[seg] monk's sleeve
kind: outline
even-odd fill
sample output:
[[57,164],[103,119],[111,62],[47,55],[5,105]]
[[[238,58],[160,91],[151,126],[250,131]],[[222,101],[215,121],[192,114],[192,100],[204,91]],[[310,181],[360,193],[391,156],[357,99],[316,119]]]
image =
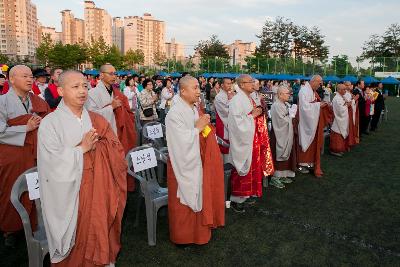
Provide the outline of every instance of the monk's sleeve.
[[2,102],[6,100],[3,98],[0,104],[0,143],[5,144],[19,146],[24,146],[26,135],[26,125],[16,126],[9,126],[7,123],[8,118],[7,117],[7,112],[5,103]]
[[[75,235],[78,212],[79,197],[79,193],[82,176],[83,164],[83,153],[80,147],[71,147],[67,146],[60,141],[60,136],[69,133],[62,133],[55,126],[56,124],[45,118],[42,122],[39,128],[38,139],[38,167],[40,186],[41,201],[47,237],[49,243],[50,257],[52,261],[65,257],[73,246],[75,241]],[[74,131],[73,126],[69,130]],[[67,121],[62,123],[68,123]]]
[[[85,105],[86,108],[90,111],[96,112],[97,113],[101,115],[109,121],[110,121],[110,118],[113,114],[113,109],[111,105],[111,103],[107,105],[103,106],[100,106],[98,103],[102,102],[100,101],[96,101],[96,92],[92,92],[91,94],[89,91],[88,99]],[[96,89],[91,89],[94,90],[98,90]]]
[[173,170],[178,183],[177,195],[181,203],[190,207],[195,212],[202,211],[202,178],[203,174],[202,167],[202,163],[200,154],[199,131],[196,127],[188,128],[183,119],[178,112],[170,112],[166,122],[166,130],[168,149]]
[[251,106],[246,106],[240,101],[244,102],[246,98],[239,99],[240,95],[238,95],[237,98],[230,102],[229,108],[228,121],[229,136],[230,146],[230,150],[229,154],[232,162],[240,176],[243,176],[247,174],[249,170],[251,165],[252,155],[253,141],[255,129],[255,124],[254,119],[251,113]]
[[222,98],[217,96],[214,101],[214,105],[217,112],[224,125],[227,126],[228,124],[228,120],[229,102],[224,102]]

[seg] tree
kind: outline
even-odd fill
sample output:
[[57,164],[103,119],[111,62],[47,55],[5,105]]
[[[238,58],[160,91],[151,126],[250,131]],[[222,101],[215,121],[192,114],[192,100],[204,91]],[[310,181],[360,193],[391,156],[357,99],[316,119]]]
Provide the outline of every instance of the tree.
[[305,56],[306,56],[307,45],[307,41],[309,38],[309,32],[307,27],[303,26],[298,26],[294,25],[292,31],[293,38],[292,49],[293,54],[295,59],[301,59]]
[[400,56],[400,25],[396,23],[397,24],[391,24],[387,29],[382,37],[382,40],[381,45],[383,49],[384,56],[392,57],[396,57]]
[[256,56],[261,56],[267,58],[271,57],[286,58],[291,58],[293,54],[295,59],[303,59],[304,57],[308,57],[312,58],[313,64],[316,59],[322,61],[328,57],[329,50],[325,43],[324,37],[316,26],[310,29],[305,26],[300,26],[296,25],[291,21],[283,17],[277,17],[275,21],[267,20],[264,25],[261,34],[256,36],[260,39],[260,44],[256,50]]
[[399,71],[399,64],[398,57],[400,57],[400,25],[396,23],[397,24],[391,24],[381,36],[377,34],[371,35],[368,40],[364,42],[362,55],[360,56],[364,59],[369,59],[372,64],[372,71],[384,71],[389,69],[393,71]]
[[264,25],[262,29],[262,33],[260,35],[256,35],[260,40],[260,44],[256,49],[256,54],[262,56],[262,55],[268,57],[273,55],[273,49],[272,45],[274,37],[273,33],[274,29],[274,24],[271,20],[267,20]]
[[0,63],[4,64],[8,64],[10,60],[9,60],[8,56],[1,53],[0,54]]
[[363,51],[361,57],[366,59],[367,58],[373,58],[378,57],[382,55],[381,48],[382,41],[382,37],[376,34],[374,34],[370,36],[368,41],[364,42],[364,44],[362,48]]
[[134,68],[137,67],[138,64],[143,64],[144,62],[144,54],[142,50],[138,49],[134,51],[131,49],[129,49],[126,53],[124,57],[124,61],[126,65],[130,68]]
[[320,29],[317,27],[312,27],[308,34],[307,47],[307,52],[306,54],[313,59],[313,64],[316,59],[317,59],[321,61],[327,58],[329,53],[329,51],[328,46],[324,45],[325,42],[324,37],[320,32]]
[[99,68],[99,67],[104,64],[108,62],[105,58],[106,54],[110,53],[110,48],[105,42],[102,36],[96,41],[92,38],[92,40],[90,46],[88,46],[88,61],[92,63],[95,68]]
[[209,40],[202,40],[194,47],[195,51],[199,52],[200,55],[202,59],[219,58],[229,59],[229,55],[227,51],[222,42],[218,39],[217,35],[212,35]]
[[116,69],[122,69],[124,68],[124,64],[123,57],[119,49],[116,45],[113,45],[107,52],[104,56],[104,63],[109,63],[113,65]]
[[42,34],[42,40],[38,47],[36,49],[36,58],[40,64],[47,65],[49,64],[49,55],[54,46],[50,36],[50,34],[45,34],[47,35]]
[[281,58],[289,57],[291,53],[291,45],[293,41],[292,33],[293,31],[293,23],[288,19],[281,17],[277,17],[274,23],[274,25],[272,33],[272,44],[271,42],[272,50],[273,54]]
[[155,65],[161,66],[166,60],[167,59],[165,53],[163,53],[159,50],[154,53],[154,58],[153,60]]
[[331,67],[334,72],[335,75],[347,75],[350,73],[355,73],[356,71],[351,64],[347,55],[337,55],[333,57],[331,61]]
[[87,59],[87,55],[84,47],[78,44],[68,44],[64,45],[60,42],[58,42],[49,53],[49,62],[51,66],[59,67],[63,69],[76,68],[78,64],[84,63]]

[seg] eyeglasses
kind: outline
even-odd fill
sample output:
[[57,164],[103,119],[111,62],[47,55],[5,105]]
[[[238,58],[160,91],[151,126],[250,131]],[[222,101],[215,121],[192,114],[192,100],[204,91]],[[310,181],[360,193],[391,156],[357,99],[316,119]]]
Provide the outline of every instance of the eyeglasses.
[[116,76],[117,74],[117,72],[101,72],[107,74],[111,76]]
[[255,83],[255,81],[243,81],[245,82],[241,82],[244,83]]

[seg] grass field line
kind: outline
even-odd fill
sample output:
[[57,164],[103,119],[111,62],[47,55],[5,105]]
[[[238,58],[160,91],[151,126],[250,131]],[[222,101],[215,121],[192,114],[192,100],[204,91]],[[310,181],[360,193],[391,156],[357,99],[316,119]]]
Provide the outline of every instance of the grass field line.
[[257,212],[270,217],[276,220],[283,221],[302,228],[308,231],[312,231],[319,234],[327,237],[334,240],[347,242],[352,244],[360,248],[371,250],[373,252],[382,256],[392,256],[400,258],[400,252],[390,250],[375,244],[372,244],[364,240],[353,235],[347,234],[343,234],[315,225],[309,223],[305,223],[292,216],[287,215],[283,212],[278,210],[268,210],[260,208],[256,210]]

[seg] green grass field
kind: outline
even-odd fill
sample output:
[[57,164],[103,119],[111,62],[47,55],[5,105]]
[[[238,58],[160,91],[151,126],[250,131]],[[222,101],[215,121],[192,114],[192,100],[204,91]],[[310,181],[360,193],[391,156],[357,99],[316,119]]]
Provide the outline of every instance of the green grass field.
[[[378,131],[362,139],[362,143],[341,159],[325,154],[322,158],[322,167],[326,176],[320,180],[309,175],[298,175],[294,183],[289,185],[283,190],[268,188],[263,197],[258,203],[243,214],[237,214],[227,209],[226,227],[214,231],[211,242],[207,245],[178,248],[169,242],[167,216],[160,214],[158,222],[157,247],[148,247],[144,207],[140,224],[137,228],[133,227],[136,206],[134,194],[129,196],[124,222],[122,242],[123,246],[116,266],[311,266],[400,266],[400,166],[398,153],[400,149],[400,98],[391,98],[386,101],[389,111],[389,120],[380,124]],[[9,250],[4,248],[3,242],[0,238],[0,266],[27,266],[27,257],[24,242],[20,241],[16,250]]]

